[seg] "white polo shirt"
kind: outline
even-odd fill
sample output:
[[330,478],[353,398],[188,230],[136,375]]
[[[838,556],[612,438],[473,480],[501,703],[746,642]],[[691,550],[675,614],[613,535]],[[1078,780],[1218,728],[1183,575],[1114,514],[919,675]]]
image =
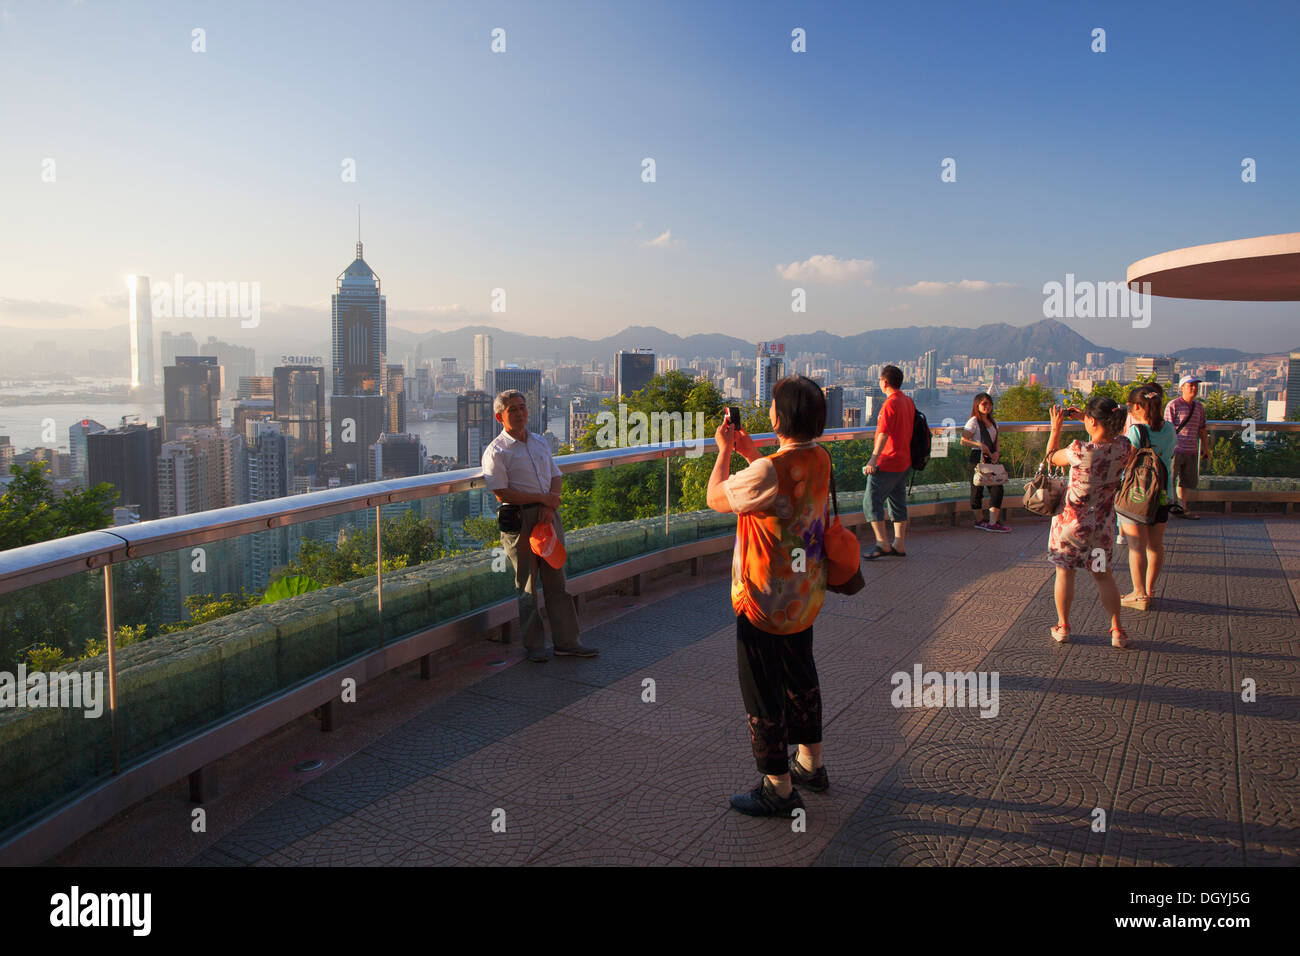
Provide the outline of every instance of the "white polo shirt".
[[532,494],[549,494],[552,479],[563,475],[555,463],[545,440],[529,432],[526,441],[519,441],[503,430],[485,449],[482,459],[482,468],[486,481],[486,488],[491,491],[505,489]]

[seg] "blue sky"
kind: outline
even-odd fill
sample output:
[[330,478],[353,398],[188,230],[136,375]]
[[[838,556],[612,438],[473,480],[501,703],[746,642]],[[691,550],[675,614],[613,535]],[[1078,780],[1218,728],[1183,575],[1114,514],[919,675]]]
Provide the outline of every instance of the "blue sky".
[[[0,235],[0,324],[85,328],[124,321],[123,275],[260,282],[265,328],[321,321],[337,274],[350,262],[359,202],[367,256],[389,295],[390,323],[418,330],[484,322],[533,332],[598,337],[629,324],[654,324],[674,332],[719,331],[756,339],[820,327],[843,335],[897,325],[1027,323],[1041,319],[1044,281],[1122,279],[1129,262],[1184,245],[1300,230],[1300,130],[1294,62],[1300,7],[1290,4],[820,3],[124,3],[0,0],[0,200],[8,227]],[[1097,343],[1139,350],[1213,344],[1257,351],[1300,346],[1300,306],[1156,301],[1146,331],[1111,318],[1070,323]],[[489,313],[491,289],[506,288],[507,314]],[[808,313],[790,312],[792,287],[807,289]],[[1241,159],[1257,160],[1258,182],[1241,182]],[[939,181],[943,158],[956,159],[957,182]],[[791,52],[793,28],[807,30],[807,53]],[[1106,53],[1090,52],[1093,28],[1106,29]],[[506,53],[489,50],[494,27],[506,29]],[[642,158],[655,159],[657,182],[641,182]],[[206,53],[191,52],[193,28],[206,30]],[[357,182],[341,181],[343,159],[356,159]],[[41,182],[44,159],[55,159],[56,182]],[[807,264],[814,256],[835,257],[820,275]]]

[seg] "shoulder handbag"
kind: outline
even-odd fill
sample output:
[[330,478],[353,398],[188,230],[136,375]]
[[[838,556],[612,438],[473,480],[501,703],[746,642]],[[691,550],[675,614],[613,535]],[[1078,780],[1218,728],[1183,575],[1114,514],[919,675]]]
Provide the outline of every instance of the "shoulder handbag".
[[[971,482],[978,487],[987,487],[1004,485],[1008,480],[1008,475],[1004,466],[1000,463],[988,462],[984,461],[985,454],[983,449],[973,449],[972,456],[975,466]],[[982,419],[977,416],[976,421],[979,429],[980,437],[985,446],[993,452],[997,451],[997,442],[990,434]]]
[[976,464],[973,476],[973,484],[978,487],[1000,486],[1005,484],[1009,477],[1004,466],[1000,463],[981,463]]
[[1047,458],[1042,461],[1037,472],[1026,485],[1022,505],[1029,512],[1042,516],[1050,517],[1062,512],[1068,481],[1051,473]]
[[834,592],[851,595],[861,590],[865,584],[860,568],[861,550],[857,537],[840,523],[833,471],[833,459],[830,464],[830,499],[835,515],[823,534],[824,549],[828,560],[827,589]]

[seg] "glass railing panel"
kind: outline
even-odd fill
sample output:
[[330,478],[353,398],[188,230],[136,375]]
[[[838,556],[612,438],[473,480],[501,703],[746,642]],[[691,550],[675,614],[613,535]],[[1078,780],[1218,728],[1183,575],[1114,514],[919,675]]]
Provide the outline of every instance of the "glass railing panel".
[[109,684],[106,655],[101,652],[105,642],[105,593],[102,569],[74,574],[0,596],[0,839],[26,819],[109,777],[113,773],[112,718],[109,709]]
[[114,612],[118,645],[118,740],[123,766],[258,704],[363,653],[376,649],[381,643],[375,569],[374,509],[362,507],[339,515],[292,524],[133,559],[114,565]]

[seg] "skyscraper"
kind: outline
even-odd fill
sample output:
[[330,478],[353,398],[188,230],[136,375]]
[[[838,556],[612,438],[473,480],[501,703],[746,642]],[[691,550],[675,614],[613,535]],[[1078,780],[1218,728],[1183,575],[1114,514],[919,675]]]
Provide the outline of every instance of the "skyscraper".
[[373,480],[372,466],[373,461],[368,451],[384,431],[386,404],[385,397],[376,393],[372,395],[344,396],[332,396],[330,409],[331,429],[331,455],[335,463],[358,483]]
[[423,473],[424,465],[424,451],[417,435],[411,434],[382,434],[370,450],[373,460],[371,468],[375,480],[416,476]]
[[219,340],[214,336],[209,336],[206,343],[200,346],[198,355],[214,357],[223,369],[222,389],[224,394],[234,394],[242,378],[256,376],[256,358],[254,349],[235,345]]
[[131,389],[141,388],[152,389],[157,387],[157,378],[153,337],[150,286],[148,276],[129,276],[127,280],[129,301],[129,324],[131,355]]
[[928,390],[937,390],[937,384],[938,371],[937,360],[937,350],[931,349],[924,352],[923,363],[923,372],[924,382],[923,387]]
[[470,467],[477,465],[481,462],[483,451],[499,432],[500,426],[493,415],[493,396],[478,390],[472,390],[457,397],[457,460],[460,465]]
[[404,365],[387,365],[385,371],[385,382],[383,392],[386,399],[386,419],[385,432],[392,434],[402,434],[406,432],[406,406]]
[[175,440],[178,427],[215,427],[220,424],[219,405],[221,370],[214,356],[179,356],[176,365],[164,368],[164,409],[167,441]]
[[843,390],[841,386],[828,386],[823,389],[827,408],[825,427],[830,428],[843,427]]
[[760,342],[758,346],[755,397],[765,409],[770,404],[772,387],[785,375],[784,352],[784,343],[772,342]]
[[83,487],[87,486],[88,476],[88,464],[86,444],[87,435],[106,431],[105,426],[91,419],[83,419],[69,427],[69,444],[72,473],[73,478],[79,481]]
[[495,389],[492,379],[493,370],[492,337],[488,334],[475,334],[474,341],[474,388],[494,395],[501,389]]
[[158,518],[157,485],[157,465],[162,443],[162,429],[144,424],[130,424],[122,427],[86,435],[88,483],[92,486],[101,482],[111,483],[118,491],[118,505],[138,507],[140,521]]
[[331,396],[382,394],[386,350],[386,297],[381,294],[381,282],[364,260],[362,244],[359,240],[356,245],[356,258],[337,279],[336,293],[332,297],[332,327],[333,359]]
[[521,369],[514,365],[493,371],[493,381],[496,394],[511,389],[517,390],[525,396],[528,412],[528,431],[541,435],[546,431],[547,425],[543,417],[541,386],[541,371],[537,369]]
[[1285,390],[1285,413],[1288,420],[1300,411],[1300,352],[1291,352],[1289,355],[1287,376]]
[[630,396],[647,385],[655,373],[655,352],[650,349],[638,349],[634,351],[619,351],[616,356],[616,397]]
[[287,444],[278,422],[248,422],[245,438],[248,464],[248,496],[250,502],[264,501],[283,497],[288,494],[289,484]]
[[325,370],[321,367],[287,365],[274,368],[274,419],[281,424],[282,431],[290,441],[291,477],[309,476],[316,474],[325,450],[326,413],[324,392]]

